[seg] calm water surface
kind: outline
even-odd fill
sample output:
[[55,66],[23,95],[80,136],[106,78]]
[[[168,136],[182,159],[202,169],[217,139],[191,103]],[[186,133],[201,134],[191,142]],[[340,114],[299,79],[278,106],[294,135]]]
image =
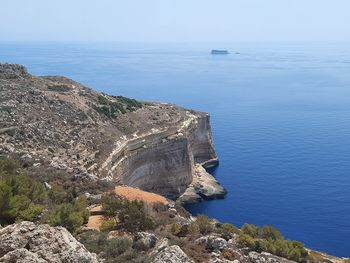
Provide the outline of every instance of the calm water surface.
[[[103,92],[146,100],[173,102],[183,106],[211,113],[212,127],[217,151],[221,162],[215,172],[216,176],[229,193],[226,199],[195,204],[188,207],[193,214],[204,213],[219,220],[233,223],[239,226],[247,222],[259,225],[270,224],[279,228],[286,237],[302,241],[309,247],[341,256],[350,256],[350,45],[346,43],[331,44],[309,43],[298,44],[276,43],[198,44],[155,45],[149,44],[60,44],[46,43],[36,44],[0,43],[0,61],[25,64],[33,74],[46,75],[65,75]],[[234,52],[227,56],[210,56],[209,51],[213,48],[225,48]]]

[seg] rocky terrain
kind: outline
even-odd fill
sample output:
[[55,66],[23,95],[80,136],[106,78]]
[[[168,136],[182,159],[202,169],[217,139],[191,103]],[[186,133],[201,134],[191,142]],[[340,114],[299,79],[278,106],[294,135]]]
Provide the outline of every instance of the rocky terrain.
[[64,77],[54,76],[38,77],[29,74],[24,66],[9,64],[0,64],[0,155],[16,155],[34,167],[49,167],[66,172],[74,178],[86,178],[90,180],[102,180],[117,184],[123,184],[158,193],[174,199],[185,193],[180,200],[184,202],[223,197],[226,191],[202,168],[216,165],[218,161],[213,145],[208,114],[184,109],[170,104],[141,102],[119,96],[110,96],[95,91],[79,83]]
[[[341,259],[307,249],[299,242],[285,239],[278,230],[270,226],[259,227],[247,224],[240,228],[214,220],[202,215],[193,218],[180,204],[214,198],[222,198],[226,191],[205,168],[217,165],[218,161],[213,145],[208,114],[185,109],[170,104],[142,102],[119,96],[111,96],[94,91],[83,85],[67,78],[55,76],[38,77],[30,75],[24,66],[0,63],[0,222],[4,227],[0,226],[0,262],[7,263],[45,262],[92,263],[98,262],[111,263],[123,262],[146,263],[263,263],[322,262],[347,263],[349,259]],[[91,191],[106,183],[105,192],[93,193],[86,192],[86,184]]]
[[63,227],[51,227],[47,225],[37,225],[31,222],[21,222],[23,223],[8,226],[4,228],[0,229],[0,262],[35,263],[58,263],[62,262],[79,263],[97,263],[98,261],[96,255],[91,253],[81,244]]

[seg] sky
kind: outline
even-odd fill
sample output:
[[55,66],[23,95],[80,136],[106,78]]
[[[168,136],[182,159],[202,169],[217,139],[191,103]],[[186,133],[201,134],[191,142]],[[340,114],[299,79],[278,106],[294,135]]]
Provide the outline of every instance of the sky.
[[350,0],[122,0],[0,0],[0,41],[98,41],[143,42],[187,42],[262,41],[350,41]]

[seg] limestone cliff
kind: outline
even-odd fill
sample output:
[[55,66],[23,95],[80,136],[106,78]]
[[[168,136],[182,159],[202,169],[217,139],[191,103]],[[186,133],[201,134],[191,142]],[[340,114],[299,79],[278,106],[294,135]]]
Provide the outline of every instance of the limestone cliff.
[[[119,96],[110,96],[92,90],[81,84],[66,78],[56,76],[38,77],[30,75],[22,65],[0,64],[0,154],[16,154],[25,159],[30,159],[34,167],[48,166],[65,171],[75,177],[85,177],[95,180],[105,180],[118,184],[124,184],[155,192],[175,199],[183,194],[198,174],[198,165],[206,167],[216,165],[218,160],[213,145],[209,118],[208,114],[185,109],[170,104],[141,102]],[[226,193],[222,187],[213,180],[208,197],[221,197]],[[207,192],[205,184],[197,185],[195,192]],[[205,172],[198,175],[205,177],[211,176]]]

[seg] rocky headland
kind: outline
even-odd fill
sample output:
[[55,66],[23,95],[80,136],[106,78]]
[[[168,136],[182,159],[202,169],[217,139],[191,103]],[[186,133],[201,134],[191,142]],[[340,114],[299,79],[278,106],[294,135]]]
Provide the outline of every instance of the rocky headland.
[[184,203],[213,198],[222,198],[226,192],[204,168],[217,165],[218,161],[213,144],[208,114],[185,109],[171,104],[142,102],[120,96],[111,96],[98,92],[65,77],[51,76],[40,77],[29,74],[24,65],[0,64],[0,154],[15,154],[31,163],[35,167],[49,167],[67,172],[73,177],[80,177],[136,187],[175,199],[181,196],[180,200]]

